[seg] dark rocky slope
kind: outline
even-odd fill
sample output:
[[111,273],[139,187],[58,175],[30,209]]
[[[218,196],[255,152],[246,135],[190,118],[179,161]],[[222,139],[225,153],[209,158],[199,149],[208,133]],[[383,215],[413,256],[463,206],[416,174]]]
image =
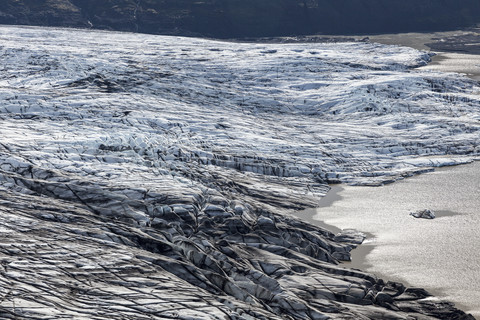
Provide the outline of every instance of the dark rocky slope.
[[102,1],[91,0],[3,0],[0,4],[0,23],[52,26],[92,27],[96,28],[162,34],[196,35],[225,38],[243,37],[279,36],[322,33],[331,34],[386,33],[415,31],[435,31],[452,29],[470,26],[480,21],[480,3],[475,0],[462,0],[461,5],[455,0],[296,0],[207,0],[203,1],[183,0],[109,0]]

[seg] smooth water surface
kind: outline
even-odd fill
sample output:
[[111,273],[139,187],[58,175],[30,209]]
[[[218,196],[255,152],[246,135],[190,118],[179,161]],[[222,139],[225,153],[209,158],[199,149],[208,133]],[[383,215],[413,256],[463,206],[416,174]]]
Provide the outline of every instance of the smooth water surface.
[[480,80],[480,55],[460,53],[438,53],[437,56],[433,57],[432,62],[425,66],[418,69],[425,70],[431,70],[445,72],[455,72],[462,73],[477,81]]
[[[441,169],[381,187],[367,187],[337,186],[332,189],[331,195],[323,199],[325,206],[317,209],[315,219],[340,228],[352,228],[372,234],[359,249],[354,250],[353,261],[348,267],[356,267],[376,274],[384,279],[400,281],[416,287],[423,287],[440,297],[456,303],[458,307],[480,318],[480,161],[471,164]],[[427,208],[437,212],[437,218],[432,220],[416,219],[408,214],[412,211]]]

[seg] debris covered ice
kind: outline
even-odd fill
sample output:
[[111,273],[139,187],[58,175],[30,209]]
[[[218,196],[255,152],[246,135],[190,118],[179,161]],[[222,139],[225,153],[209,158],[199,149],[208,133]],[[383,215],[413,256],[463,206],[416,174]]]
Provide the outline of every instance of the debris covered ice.
[[480,104],[479,85],[461,76],[414,70],[429,61],[429,54],[407,48],[365,43],[293,44],[244,44],[187,38],[96,31],[1,26],[0,31],[0,203],[0,315],[5,318],[146,319],[250,319],[405,318],[423,313],[436,318],[453,318],[462,313],[446,303],[432,307],[421,292],[386,283],[369,274],[339,266],[337,258],[345,259],[360,240],[358,234],[343,235],[341,241],[328,231],[303,222],[290,215],[295,210],[313,206],[329,190],[328,183],[339,182],[362,185],[378,185],[430,170],[434,167],[469,162],[479,155]]

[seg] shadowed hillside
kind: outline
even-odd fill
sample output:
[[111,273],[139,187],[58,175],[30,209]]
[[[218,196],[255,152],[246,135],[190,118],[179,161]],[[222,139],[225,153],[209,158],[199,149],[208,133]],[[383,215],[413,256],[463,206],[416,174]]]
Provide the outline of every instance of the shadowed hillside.
[[326,34],[383,33],[418,31],[438,31],[470,26],[480,22],[480,2],[476,0],[462,0],[460,7],[457,0],[207,0],[203,1],[185,0],[2,0],[0,4],[0,23],[59,26],[89,27],[160,34],[198,35],[224,38],[237,37],[280,36],[322,33]]

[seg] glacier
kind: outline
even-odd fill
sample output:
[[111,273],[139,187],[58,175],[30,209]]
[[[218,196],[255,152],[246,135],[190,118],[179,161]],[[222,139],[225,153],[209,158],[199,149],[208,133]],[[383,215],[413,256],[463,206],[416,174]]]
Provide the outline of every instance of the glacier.
[[238,43],[203,39],[85,30],[0,26],[0,34],[0,258],[0,316],[9,319],[473,319],[450,304],[430,296],[424,289],[406,287],[358,270],[344,268],[340,262],[350,260],[350,251],[363,241],[362,233],[350,230],[337,234],[295,218],[294,211],[314,206],[329,191],[329,184],[380,185],[445,166],[470,162],[480,157],[480,85],[466,76],[415,69],[429,63],[432,54],[408,48],[361,42],[289,44]]

